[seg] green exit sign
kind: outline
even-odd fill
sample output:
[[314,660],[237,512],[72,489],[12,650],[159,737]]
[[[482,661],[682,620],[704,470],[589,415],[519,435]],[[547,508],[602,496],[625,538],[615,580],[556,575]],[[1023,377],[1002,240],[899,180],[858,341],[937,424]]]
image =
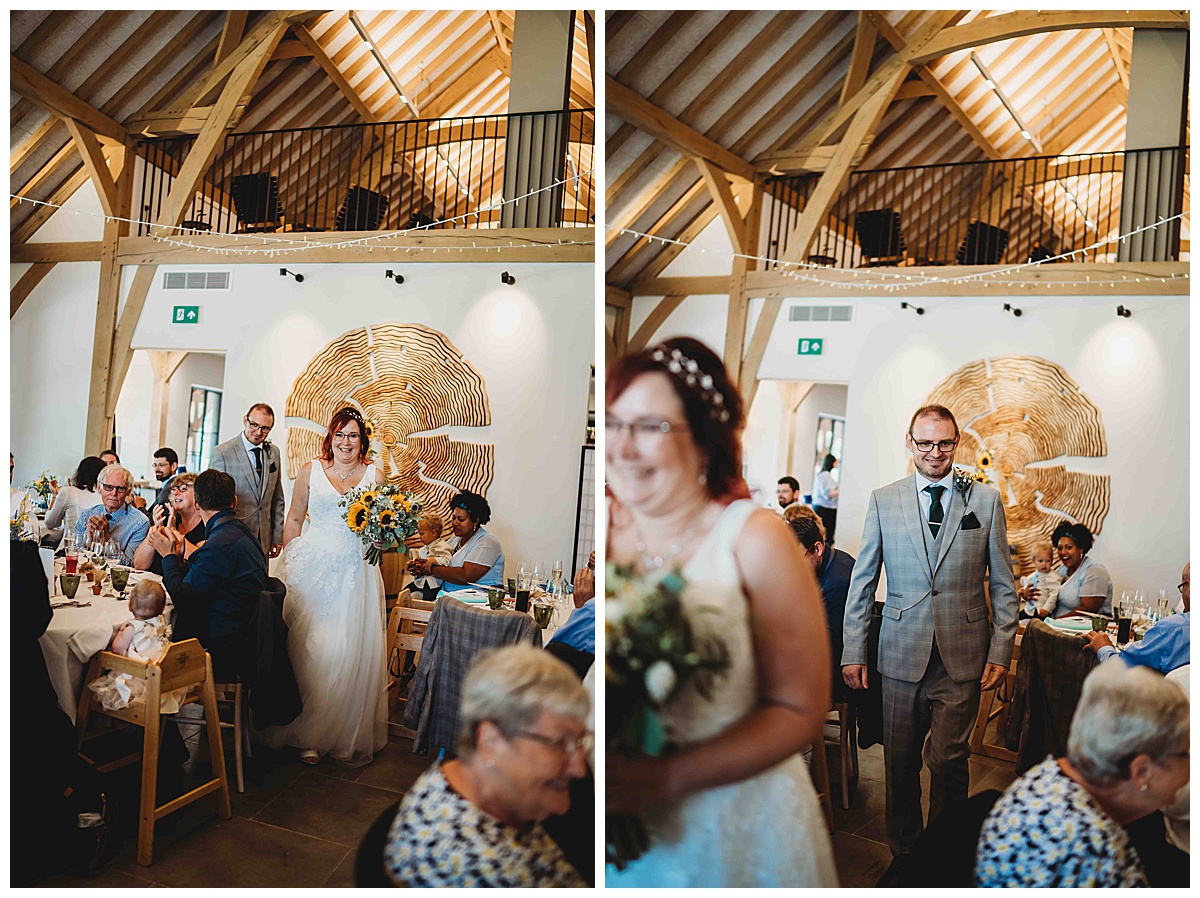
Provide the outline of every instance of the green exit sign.
[[823,339],[801,338],[798,343],[798,355],[821,355],[823,348]]
[[199,317],[199,306],[174,306],[172,318],[172,323],[189,324],[194,324],[198,323]]

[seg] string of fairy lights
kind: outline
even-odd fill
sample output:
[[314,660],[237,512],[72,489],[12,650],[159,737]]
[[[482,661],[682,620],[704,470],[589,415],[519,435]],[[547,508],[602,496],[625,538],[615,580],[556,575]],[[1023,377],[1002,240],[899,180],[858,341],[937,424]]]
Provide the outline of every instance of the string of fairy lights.
[[[306,235],[289,236],[213,231],[204,232],[205,238],[231,238],[243,244],[248,240],[260,241],[260,246],[214,246],[189,240],[182,235],[196,231],[183,225],[167,226],[153,222],[83,210],[66,209],[63,205],[11,194],[9,199],[102,219],[107,223],[116,221],[149,229],[151,239],[178,247],[225,255],[261,255],[270,258],[279,253],[291,254],[308,251],[364,247],[395,252],[461,252],[471,249],[484,251],[536,247],[577,245],[582,246],[595,245],[595,241],[566,239],[544,240],[528,237],[515,238],[508,235],[490,238],[484,229],[472,229],[471,245],[439,246],[391,244],[387,242],[419,235],[423,232],[461,222],[466,225],[507,206],[518,207],[521,203],[548,191],[553,191],[579,181],[593,174],[593,170],[588,170],[466,213],[413,227],[334,241],[315,240]],[[154,232],[163,230],[180,233],[178,237]]]
[[[1043,286],[1048,289],[1086,285],[1103,286],[1145,282],[1160,283],[1190,279],[1187,272],[1162,274],[1126,274],[1116,277],[1100,274],[1083,274],[1081,279],[1048,279],[1039,282],[1004,277],[1057,262],[1074,261],[1096,250],[1119,243],[1127,243],[1128,239],[1186,218],[1186,213],[1180,213],[1108,238],[1104,238],[1080,249],[1070,250],[1048,258],[984,271],[952,276],[940,276],[926,272],[907,274],[901,269],[865,268],[844,268],[803,261],[792,262],[756,255],[734,252],[732,258],[756,262],[789,278],[835,288],[881,290],[887,292],[931,286],[956,285],[975,283],[1011,287]],[[608,228],[622,234],[660,244],[691,248],[694,243],[642,232],[629,228]],[[695,246],[697,252],[704,253],[705,247]]]

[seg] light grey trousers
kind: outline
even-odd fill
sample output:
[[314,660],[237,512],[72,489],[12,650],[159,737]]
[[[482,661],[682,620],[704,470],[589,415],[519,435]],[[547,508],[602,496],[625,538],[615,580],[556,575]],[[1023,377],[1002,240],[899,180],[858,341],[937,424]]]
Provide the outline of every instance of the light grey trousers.
[[882,676],[886,801],[885,821],[888,844],[894,856],[909,853],[924,830],[921,807],[921,773],[922,756],[931,773],[929,820],[934,819],[948,803],[968,798],[969,778],[970,737],[977,716],[980,698],[980,685],[977,679],[964,683],[956,682],[948,676],[935,643],[922,681],[913,683]]

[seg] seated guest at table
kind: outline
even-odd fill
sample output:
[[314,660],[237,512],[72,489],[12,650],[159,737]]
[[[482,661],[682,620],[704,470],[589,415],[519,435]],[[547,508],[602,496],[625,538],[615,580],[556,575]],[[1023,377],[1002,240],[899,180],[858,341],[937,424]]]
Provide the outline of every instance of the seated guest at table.
[[[1048,544],[1035,546],[1034,559],[1035,570],[1030,574],[1021,578],[1017,593],[1019,598],[1028,604],[1021,609],[1020,619],[1039,617],[1044,618],[1053,613],[1057,603],[1057,597],[1063,578],[1053,567],[1053,548]],[[1034,589],[1038,590],[1039,598],[1035,603],[1031,597]]]
[[459,758],[429,767],[406,793],[389,833],[383,863],[393,883],[410,887],[583,887],[584,882],[539,823],[547,817],[568,810],[570,781],[584,776],[590,736],[585,726],[590,706],[586,691],[568,667],[545,652],[528,646],[510,646],[476,656],[462,688]]
[[843,630],[846,600],[856,558],[827,545],[824,523],[814,508],[800,504],[789,524],[804,550],[805,556],[812,566],[820,584],[830,639],[833,668],[833,702],[843,702],[852,697],[840,674],[840,663],[843,646]]
[[[137,583],[129,594],[128,607],[135,620],[124,622],[115,632],[107,650],[112,653],[147,663],[161,660],[169,649],[171,642],[171,628],[164,615],[167,596],[161,584],[148,580]],[[88,687],[106,710],[117,710],[135,703],[144,703],[147,679],[107,670],[103,675],[89,683]],[[160,696],[160,708],[163,713],[174,714],[180,709],[188,691],[184,688],[168,691]]]
[[88,456],[81,460],[75,471],[71,476],[68,484],[59,490],[44,522],[48,537],[52,537],[56,547],[60,543],[65,529],[69,527],[73,532],[82,512],[87,509],[94,508],[100,501],[96,488],[99,473],[107,466],[98,456]]
[[500,541],[483,527],[491,518],[490,506],[485,498],[468,491],[462,491],[449,502],[452,510],[451,527],[456,538],[450,543],[454,553],[448,565],[437,564],[433,559],[413,559],[408,566],[413,576],[431,576],[443,579],[443,590],[450,593],[470,585],[491,586],[503,585],[504,556]]
[[15,467],[14,457],[10,452],[10,522],[16,522],[24,515],[24,520],[21,527],[22,539],[32,541],[36,543],[40,541],[41,531],[40,523],[25,491],[12,485],[12,478]]
[[1071,724],[1066,758],[1049,758],[1028,770],[1005,791],[986,818],[977,847],[975,882],[979,887],[1126,887],[1147,885],[1146,872],[1123,827],[1174,801],[1177,793],[1189,780],[1189,705],[1185,693],[1158,674],[1142,668],[1128,669],[1121,665],[1101,665],[1088,676]]
[[[205,524],[195,500],[194,485],[198,475],[193,473],[183,473],[173,476],[171,483],[171,506],[155,505],[153,511],[155,525],[168,527],[184,535],[184,557],[188,558],[205,541]],[[149,541],[144,541],[134,554],[134,567],[140,570],[148,570],[162,576],[162,557]],[[166,518],[170,507],[170,521]]]
[[[1053,616],[1059,619],[1077,610],[1112,616],[1112,582],[1105,568],[1087,557],[1093,545],[1093,537],[1086,525],[1069,523],[1064,521],[1054,529],[1052,539],[1063,565],[1057,571],[1062,579]],[[1033,586],[1028,596],[1040,605],[1043,598],[1043,590]],[[1039,610],[1039,617],[1048,616]]]
[[144,515],[125,503],[126,496],[132,491],[133,475],[122,466],[114,464],[106,467],[98,473],[98,490],[101,504],[82,512],[76,526],[76,543],[81,544],[85,537],[92,540],[114,540],[119,551],[120,563],[132,566],[134,554],[149,532],[150,524]]
[[1103,632],[1094,632],[1087,634],[1089,648],[1096,652],[1101,663],[1118,656],[1128,667],[1145,666],[1165,674],[1190,663],[1190,563],[1183,569],[1181,582],[1178,587],[1182,595],[1184,611],[1164,618],[1148,630],[1140,641],[1131,641],[1118,653],[1107,634]]
[[267,585],[267,563],[258,540],[235,515],[235,485],[233,477],[223,472],[208,469],[194,480],[193,491],[206,531],[204,544],[193,552],[190,558],[184,559],[184,534],[156,525],[148,536],[156,552],[163,556],[163,582],[176,608],[173,638],[176,642],[196,637],[212,657],[215,676],[228,678],[240,670],[245,637],[258,603],[259,594]]
[[[449,565],[453,554],[448,539],[442,536],[444,523],[439,515],[429,514],[418,522],[417,532],[422,544],[414,558],[423,560],[428,559],[434,564]],[[443,580],[429,575],[416,576],[408,589],[411,596],[433,602],[443,585]]]
[[578,571],[575,576],[573,598],[575,609],[565,624],[557,630],[547,644],[547,648],[559,643],[581,652],[595,654],[595,595],[594,576],[595,552],[593,551],[586,566]]

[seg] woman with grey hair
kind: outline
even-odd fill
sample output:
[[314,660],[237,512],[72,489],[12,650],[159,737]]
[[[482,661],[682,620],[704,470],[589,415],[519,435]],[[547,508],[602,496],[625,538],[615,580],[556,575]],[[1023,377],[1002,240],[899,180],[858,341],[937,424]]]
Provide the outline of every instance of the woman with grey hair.
[[1005,791],[985,820],[977,848],[975,883],[981,887],[1125,887],[1148,885],[1143,864],[1123,827],[1170,803],[1189,778],[1189,704],[1183,691],[1148,669],[1103,664],[1088,676],[1071,725],[1066,759],[1049,758],[1027,771]]
[[586,884],[539,823],[569,808],[569,781],[584,776],[591,736],[586,727],[590,699],[570,667],[548,653],[528,646],[512,646],[477,655],[466,677],[461,697],[459,758],[428,768],[405,796],[388,835],[383,864],[393,882],[410,887],[581,887]]

